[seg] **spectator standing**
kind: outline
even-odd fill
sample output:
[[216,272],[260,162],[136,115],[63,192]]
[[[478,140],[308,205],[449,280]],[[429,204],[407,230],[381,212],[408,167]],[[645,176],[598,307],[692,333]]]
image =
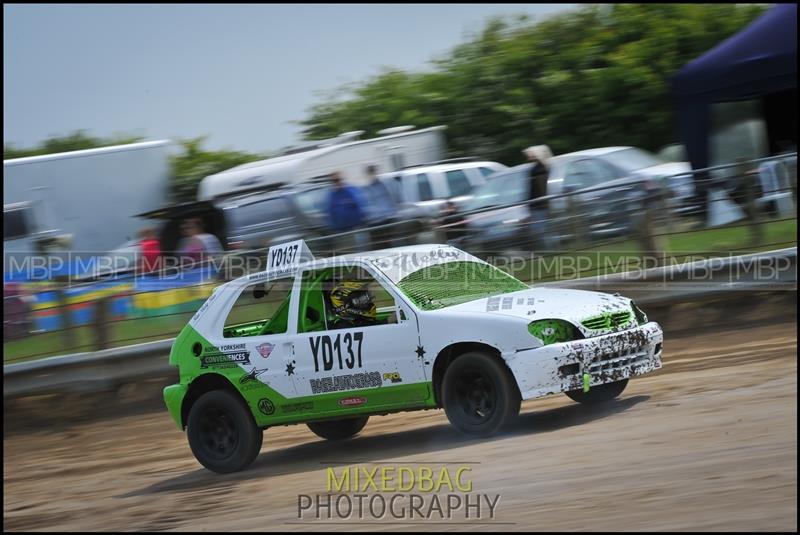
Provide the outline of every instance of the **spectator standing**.
[[[365,201],[359,189],[344,183],[341,173],[337,171],[331,174],[332,187],[328,197],[327,208],[331,228],[337,232],[346,232],[356,229],[365,222]],[[355,238],[356,246],[363,246],[361,233],[356,233]],[[348,235],[343,239],[336,241],[346,247],[351,240]]]
[[547,145],[530,146],[523,151],[532,165],[529,171],[529,200],[534,201],[528,205],[531,219],[531,229],[537,243],[542,243],[544,247],[552,249],[555,245],[555,237],[551,235],[548,223],[550,218],[548,199],[536,201],[548,195],[547,186],[550,169],[549,163],[553,154]]
[[188,257],[196,262],[201,261],[208,260],[223,252],[222,246],[218,239],[213,235],[206,232],[205,231],[202,219],[194,217],[184,221],[181,227],[183,233],[185,237],[180,243],[178,247],[178,254],[182,257]]
[[[376,165],[367,165],[366,172],[369,182],[363,189],[367,201],[368,221],[369,225],[385,225],[396,221],[397,206],[387,186],[378,179]],[[370,236],[373,246],[382,247],[391,245],[393,230],[392,226],[371,231]]]
[[161,253],[162,255],[160,243],[153,228],[146,228],[141,230],[139,234],[140,238],[139,246],[141,254],[140,272],[147,273],[160,270],[162,266]]

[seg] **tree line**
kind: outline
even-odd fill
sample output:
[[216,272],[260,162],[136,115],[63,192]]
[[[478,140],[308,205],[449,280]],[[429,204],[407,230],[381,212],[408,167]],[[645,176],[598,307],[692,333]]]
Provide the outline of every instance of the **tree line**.
[[[548,144],[555,154],[599,146],[631,145],[653,150],[676,140],[672,101],[669,94],[671,77],[684,65],[737,32],[763,12],[765,5],[717,4],[622,4],[614,5],[592,5],[535,22],[524,16],[491,18],[481,31],[433,62],[429,72],[410,72],[389,68],[362,82],[337,88],[321,96],[300,122],[303,140],[326,139],[347,131],[364,130],[369,137],[385,127],[410,124],[420,127],[445,125],[450,156],[472,155],[512,165],[523,161],[522,149],[533,144]],[[182,153],[172,157],[174,201],[194,199],[198,182],[205,176],[270,156],[233,150],[204,150],[205,137],[181,140]],[[4,159],[128,143],[143,140],[133,135],[99,139],[80,131],[68,135],[52,137],[34,148],[19,148],[4,143]]]
[[548,144],[555,154],[601,146],[631,145],[654,150],[677,140],[669,81],[683,66],[737,32],[763,12],[766,5],[716,4],[620,4],[588,6],[533,23],[526,18],[491,18],[483,30],[436,61],[429,72],[409,72],[390,68],[363,83],[339,88],[310,109],[307,117],[300,122],[305,140],[322,139],[345,131],[365,130],[368,135],[388,126],[411,124],[421,127],[447,125],[448,148],[454,156],[467,154],[497,160],[510,165],[523,161],[522,149],[533,144]]

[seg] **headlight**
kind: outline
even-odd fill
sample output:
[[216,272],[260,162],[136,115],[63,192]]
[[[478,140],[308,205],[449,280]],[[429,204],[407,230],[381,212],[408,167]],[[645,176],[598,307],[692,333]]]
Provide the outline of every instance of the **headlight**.
[[532,322],[528,325],[528,330],[530,334],[542,340],[544,345],[569,341],[579,338],[579,334],[577,330],[571,323],[562,320],[549,319],[545,320],[539,320]]
[[633,302],[630,302],[634,313],[637,320],[638,325],[642,325],[648,322],[646,314]]

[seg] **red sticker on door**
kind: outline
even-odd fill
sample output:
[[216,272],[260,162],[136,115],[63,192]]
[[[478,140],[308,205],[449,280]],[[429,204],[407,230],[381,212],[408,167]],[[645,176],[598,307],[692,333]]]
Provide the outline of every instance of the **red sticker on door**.
[[269,357],[275,345],[268,343],[263,343],[263,344],[256,346],[256,348],[260,355],[264,358]]
[[361,397],[349,397],[338,400],[338,404],[343,407],[350,407],[359,406],[367,403],[367,398]]

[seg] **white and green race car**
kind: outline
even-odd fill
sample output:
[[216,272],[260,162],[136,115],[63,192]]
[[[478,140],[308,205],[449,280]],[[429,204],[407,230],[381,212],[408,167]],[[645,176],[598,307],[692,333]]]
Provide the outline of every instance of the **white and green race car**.
[[179,428],[186,429],[190,446],[199,463],[216,472],[233,472],[249,466],[260,452],[264,428],[304,422],[318,436],[333,440],[353,437],[365,426],[370,415],[443,407],[450,422],[459,430],[475,437],[495,434],[518,415],[521,401],[563,392],[580,403],[606,402],[622,393],[630,377],[661,368],[662,330],[627,298],[588,291],[532,288],[469,253],[444,245],[422,245],[314,260],[303,241],[272,247],[268,253],[269,270],[240,278],[217,288],[182,331],[171,348],[170,363],[179,368],[180,382],[164,389],[165,403]]

